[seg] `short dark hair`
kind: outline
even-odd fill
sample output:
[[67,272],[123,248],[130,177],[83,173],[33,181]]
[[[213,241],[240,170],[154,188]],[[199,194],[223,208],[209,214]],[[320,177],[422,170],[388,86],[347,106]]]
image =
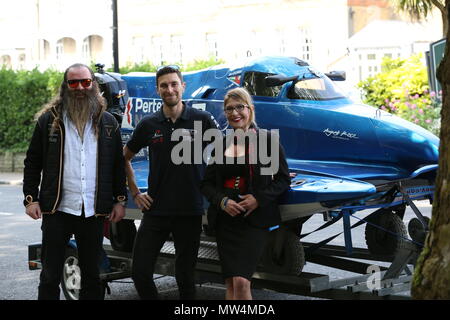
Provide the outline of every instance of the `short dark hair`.
[[159,68],[156,73],[156,86],[158,86],[158,82],[160,77],[164,75],[172,73],[176,73],[178,76],[181,82],[183,82],[183,78],[179,67],[175,66],[164,66],[160,68]]

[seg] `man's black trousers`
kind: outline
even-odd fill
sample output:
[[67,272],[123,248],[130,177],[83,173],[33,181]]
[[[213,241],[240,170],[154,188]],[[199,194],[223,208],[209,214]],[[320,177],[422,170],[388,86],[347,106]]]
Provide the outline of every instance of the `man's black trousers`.
[[103,299],[102,290],[99,272],[99,263],[103,239],[103,228],[104,218],[95,216],[87,218],[61,212],[57,212],[53,214],[44,214],[41,228],[42,230],[42,252],[41,256],[42,264],[38,296],[38,300],[58,300],[60,296],[60,292],[59,285],[61,281],[64,264],[65,254],[71,235],[74,234],[77,245],[79,265],[81,272],[80,294],[79,296],[80,300],[92,300]]
[[168,240],[169,234],[172,233],[176,253],[175,262],[175,276],[179,291],[179,297],[183,300],[191,300],[195,299],[195,280],[194,275],[200,241],[200,236],[202,228],[202,216],[153,216],[150,214],[145,214],[139,228],[134,246],[132,276],[136,289],[141,299],[150,300],[158,299],[158,293],[153,278],[154,270],[158,255],[165,241]]

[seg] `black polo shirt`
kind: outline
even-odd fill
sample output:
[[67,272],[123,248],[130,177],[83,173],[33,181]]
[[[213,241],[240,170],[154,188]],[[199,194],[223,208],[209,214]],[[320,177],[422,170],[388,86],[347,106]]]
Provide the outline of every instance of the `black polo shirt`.
[[[143,213],[150,212],[155,215],[203,215],[203,198],[199,187],[205,168],[205,163],[194,164],[194,139],[202,139],[203,134],[206,130],[217,127],[213,116],[208,112],[189,107],[183,103],[183,112],[174,124],[170,118],[166,118],[161,108],[158,112],[143,118],[137,125],[130,139],[127,143],[127,147],[134,153],[138,153],[141,148],[148,147],[149,159],[148,193],[154,201],[150,209]],[[186,139],[191,146],[191,163],[175,164],[171,156],[173,148],[177,146],[177,151],[180,146],[179,141],[171,141],[172,133],[176,130],[186,136],[179,139]],[[202,134],[195,130],[201,122]],[[202,151],[209,142],[202,142],[201,149]],[[183,151],[176,153],[184,156]],[[196,120],[197,127],[193,127]],[[197,141],[197,151],[199,146]]]

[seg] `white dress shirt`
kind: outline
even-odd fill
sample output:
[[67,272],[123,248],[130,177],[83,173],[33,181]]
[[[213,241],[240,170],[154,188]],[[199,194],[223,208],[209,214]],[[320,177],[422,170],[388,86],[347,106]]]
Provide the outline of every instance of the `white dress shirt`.
[[94,206],[95,202],[97,166],[97,142],[92,125],[92,120],[88,121],[85,128],[83,142],[81,139],[75,126],[64,113],[63,118],[65,129],[64,162],[62,190],[62,198],[58,210],[70,214],[81,216],[83,203],[84,205],[85,217],[89,217],[95,215],[95,210]]

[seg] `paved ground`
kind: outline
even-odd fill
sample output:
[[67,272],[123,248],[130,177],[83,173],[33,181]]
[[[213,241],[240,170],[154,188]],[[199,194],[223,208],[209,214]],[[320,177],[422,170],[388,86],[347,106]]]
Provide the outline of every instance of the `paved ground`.
[[[0,173],[0,196],[3,200],[0,212],[0,301],[9,300],[35,300],[37,296],[37,291],[40,271],[32,271],[28,269],[28,244],[41,242],[41,221],[32,220],[24,213],[22,189],[21,182],[22,174],[12,173]],[[110,284],[111,294],[106,296],[106,300],[139,300],[136,291],[130,277]],[[162,299],[176,301],[178,297],[178,289],[174,277],[155,275],[158,288]],[[210,300],[223,300],[225,293],[224,285],[207,283],[198,287],[198,299],[203,301]],[[317,300],[312,298],[300,296],[293,294],[286,294],[258,289],[254,289],[253,293],[254,299],[267,301],[282,300]],[[105,239],[105,243],[110,242]]]
[[[38,271],[29,271],[26,264],[27,254],[27,245],[34,242],[40,242],[40,234],[39,223],[27,217],[23,212],[21,185],[23,173],[0,173],[0,193],[5,202],[0,211],[0,254],[0,268],[2,272],[0,276],[0,300],[31,299],[36,299],[36,289],[38,282]],[[130,278],[111,283],[112,295],[107,295],[106,300],[137,300],[137,295]],[[330,279],[335,280],[356,275],[346,271],[333,269],[308,262],[303,271],[330,275]],[[164,300],[175,300],[177,296],[177,287],[174,277],[162,277],[156,281]],[[214,284],[206,284],[199,287],[199,295],[201,300],[218,300],[223,299],[224,289],[222,285]],[[310,298],[294,295],[271,292],[264,290],[254,290],[254,299],[263,300],[309,300]],[[342,224],[338,223],[306,237],[303,241],[310,242],[316,242],[335,234],[342,232]],[[352,230],[353,243],[355,247],[365,248],[364,226],[360,226]],[[310,219],[305,227],[304,233],[314,230],[324,222],[319,214]],[[431,205],[426,201],[418,201],[416,204],[425,216],[431,216]],[[404,220],[406,224],[415,215],[409,207],[406,212]],[[344,245],[344,240],[342,234],[330,243],[336,245]],[[369,213],[363,211],[358,214],[358,218],[363,218]]]
[[21,172],[0,172],[0,184],[20,185],[21,184],[22,184],[23,177],[23,173]]

